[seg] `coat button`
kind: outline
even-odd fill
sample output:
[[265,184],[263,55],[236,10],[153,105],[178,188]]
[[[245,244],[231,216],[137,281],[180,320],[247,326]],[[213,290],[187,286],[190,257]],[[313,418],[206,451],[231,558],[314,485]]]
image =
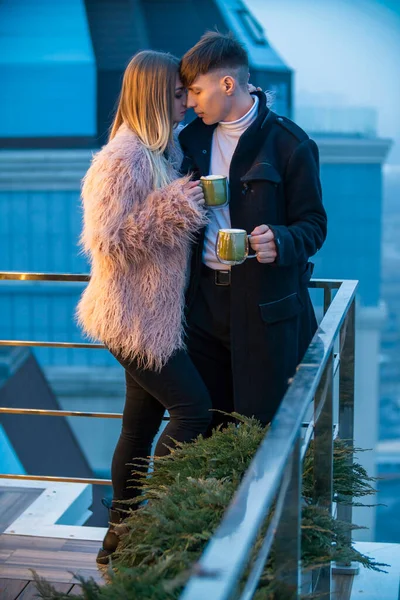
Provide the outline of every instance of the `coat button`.
[[277,121],[282,122],[283,122],[283,118],[281,117],[277,117]]
[[202,152],[203,154],[207,154],[207,150],[205,149],[203,149]]

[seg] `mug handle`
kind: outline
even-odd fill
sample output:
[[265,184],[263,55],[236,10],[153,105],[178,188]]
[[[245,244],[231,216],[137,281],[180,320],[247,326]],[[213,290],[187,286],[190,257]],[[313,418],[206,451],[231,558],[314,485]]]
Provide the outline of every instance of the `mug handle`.
[[[250,254],[245,258],[248,259],[253,258],[257,258],[257,254],[251,254],[250,256]],[[248,240],[249,239],[252,237],[249,233],[247,236]],[[249,247],[250,249],[250,244]]]

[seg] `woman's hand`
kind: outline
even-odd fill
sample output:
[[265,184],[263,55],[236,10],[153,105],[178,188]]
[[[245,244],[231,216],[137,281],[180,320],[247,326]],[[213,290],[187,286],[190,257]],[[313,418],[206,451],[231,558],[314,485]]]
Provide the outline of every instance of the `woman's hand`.
[[204,193],[199,180],[195,181],[189,181],[184,187],[184,193],[194,202],[200,205],[205,205]]
[[256,91],[262,91],[262,88],[260,87],[256,87],[250,83],[248,83],[248,89],[249,93],[254,93]]

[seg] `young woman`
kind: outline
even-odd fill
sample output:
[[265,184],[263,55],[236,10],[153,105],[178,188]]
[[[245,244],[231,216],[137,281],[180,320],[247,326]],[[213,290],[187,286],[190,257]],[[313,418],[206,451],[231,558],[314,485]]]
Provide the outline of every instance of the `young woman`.
[[114,525],[121,522],[129,500],[139,493],[132,484],[131,463],[135,459],[149,456],[152,442],[160,426],[165,409],[169,411],[170,419],[157,444],[155,453],[158,457],[167,454],[174,441],[187,442],[206,432],[210,421],[211,401],[206,387],[185,351],[184,336],[184,296],[191,241],[194,235],[206,222],[203,194],[198,182],[179,177],[178,171],[182,156],[173,134],[174,126],[183,119],[186,107],[186,94],[178,76],[178,60],[168,54],[145,50],[134,57],[125,71],[119,103],[108,143],[96,154],[84,179],[82,191],[84,215],[84,226],[81,241],[91,263],[91,279],[78,305],[78,320],[88,336],[102,341],[126,370],[126,396],[121,433],[112,461],[113,500],[110,512],[110,525],[96,561],[105,565],[118,543],[118,528]]

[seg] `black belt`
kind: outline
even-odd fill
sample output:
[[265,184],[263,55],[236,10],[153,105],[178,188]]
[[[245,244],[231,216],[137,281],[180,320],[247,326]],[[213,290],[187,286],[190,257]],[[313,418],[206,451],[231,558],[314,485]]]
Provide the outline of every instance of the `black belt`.
[[231,282],[231,270],[215,270],[210,268],[203,263],[202,266],[202,275],[213,280],[214,284],[220,286],[230,286]]

